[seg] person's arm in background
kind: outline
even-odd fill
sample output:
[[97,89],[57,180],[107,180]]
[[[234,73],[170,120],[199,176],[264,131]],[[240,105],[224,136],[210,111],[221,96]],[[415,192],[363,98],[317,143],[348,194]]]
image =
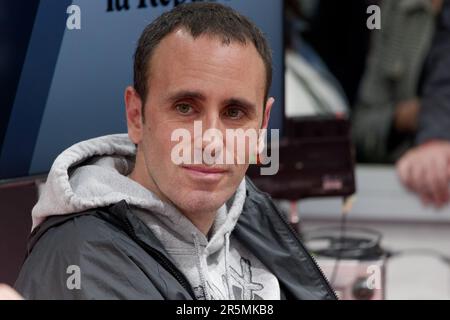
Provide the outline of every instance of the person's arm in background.
[[405,154],[397,164],[397,170],[401,180],[407,188],[417,193],[425,204],[431,204],[440,207],[449,202],[450,164],[450,0],[445,0],[438,24],[436,33],[427,63],[425,80],[423,90],[416,141],[418,145]]
[[388,162],[389,153],[388,152],[388,146],[389,134],[391,130],[392,114],[393,106],[390,104],[381,104],[374,106],[359,104],[354,107],[352,117],[352,136],[357,152],[357,158],[359,162],[370,163],[383,163]]
[[0,284],[0,300],[22,300],[23,298],[12,288],[5,284]]

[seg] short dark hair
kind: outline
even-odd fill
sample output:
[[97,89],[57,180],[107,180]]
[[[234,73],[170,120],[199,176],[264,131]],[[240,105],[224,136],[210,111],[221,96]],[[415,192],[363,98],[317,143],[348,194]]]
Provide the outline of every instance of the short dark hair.
[[267,101],[268,93],[272,80],[272,54],[266,38],[260,29],[252,22],[247,18],[229,7],[218,3],[197,2],[197,3],[182,4],[163,14],[156,19],[145,28],[140,37],[138,43],[134,56],[134,87],[144,103],[148,94],[147,82],[149,66],[152,54],[162,39],[177,29],[183,28],[189,32],[195,38],[205,34],[215,36],[221,38],[223,43],[227,45],[233,42],[238,42],[244,45],[249,42],[253,44],[260,55],[264,63],[266,71],[266,85],[265,98]]

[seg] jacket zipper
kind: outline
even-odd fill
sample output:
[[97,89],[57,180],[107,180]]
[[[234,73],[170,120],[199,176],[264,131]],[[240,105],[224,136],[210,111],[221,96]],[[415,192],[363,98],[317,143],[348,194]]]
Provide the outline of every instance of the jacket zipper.
[[186,278],[178,269],[174,264],[161,253],[156,249],[146,244],[137,237],[129,221],[125,220],[126,225],[128,233],[130,234],[133,240],[145,248],[157,261],[159,263],[172,275],[189,294],[193,299],[193,300],[197,300],[191,286]]
[[281,219],[288,229],[292,233],[294,237],[300,245],[303,250],[307,253],[306,255],[313,264],[315,265],[319,272],[326,281],[326,286],[328,290],[328,292],[332,294],[337,301],[339,299],[335,291],[331,286],[328,281],[328,280],[323,271],[315,259],[309,252],[303,244],[295,230],[292,227],[288,222],[285,216],[279,212],[279,210],[275,207],[273,203],[271,203],[272,206],[274,210]]

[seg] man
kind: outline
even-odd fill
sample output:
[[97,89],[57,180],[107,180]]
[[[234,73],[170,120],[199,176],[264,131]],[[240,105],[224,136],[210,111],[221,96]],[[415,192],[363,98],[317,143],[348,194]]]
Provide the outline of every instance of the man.
[[419,116],[418,130],[416,140],[418,145],[406,153],[397,164],[397,171],[401,180],[405,186],[419,195],[423,203],[427,205],[432,205],[438,208],[448,204],[450,197],[450,98],[450,57],[448,53],[450,49],[450,0],[444,0],[443,5],[434,40],[427,62],[425,79],[423,87],[423,93],[421,110]]
[[[254,187],[244,176],[249,164],[174,163],[172,155],[176,142],[172,141],[173,132],[182,129],[192,134],[195,123],[199,121],[204,129],[216,129],[222,132],[228,129],[256,130],[267,127],[274,99],[267,96],[271,81],[271,54],[267,42],[259,29],[247,19],[226,6],[212,3],[194,3],[179,6],[155,20],[142,32],[134,58],[134,87],[128,87],[125,92],[128,135],[113,135],[82,142],[66,150],[55,160],[38,203],[33,210],[33,231],[30,243],[30,252],[18,278],[15,288],[26,298],[108,299],[335,299],[333,291],[312,259],[269,198]],[[204,141],[193,141],[192,153],[208,148]],[[217,153],[230,151],[227,145]]]

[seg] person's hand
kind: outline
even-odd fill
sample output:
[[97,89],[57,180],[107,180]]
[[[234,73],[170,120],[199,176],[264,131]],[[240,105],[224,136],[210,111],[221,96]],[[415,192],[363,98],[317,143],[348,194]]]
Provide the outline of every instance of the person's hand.
[[0,300],[23,300],[23,297],[12,288],[5,284],[0,284]]
[[437,207],[441,207],[449,201],[450,164],[450,142],[446,141],[435,140],[416,147],[407,152],[397,163],[397,172],[401,180],[406,187],[419,195],[422,201],[426,205],[432,204]]

